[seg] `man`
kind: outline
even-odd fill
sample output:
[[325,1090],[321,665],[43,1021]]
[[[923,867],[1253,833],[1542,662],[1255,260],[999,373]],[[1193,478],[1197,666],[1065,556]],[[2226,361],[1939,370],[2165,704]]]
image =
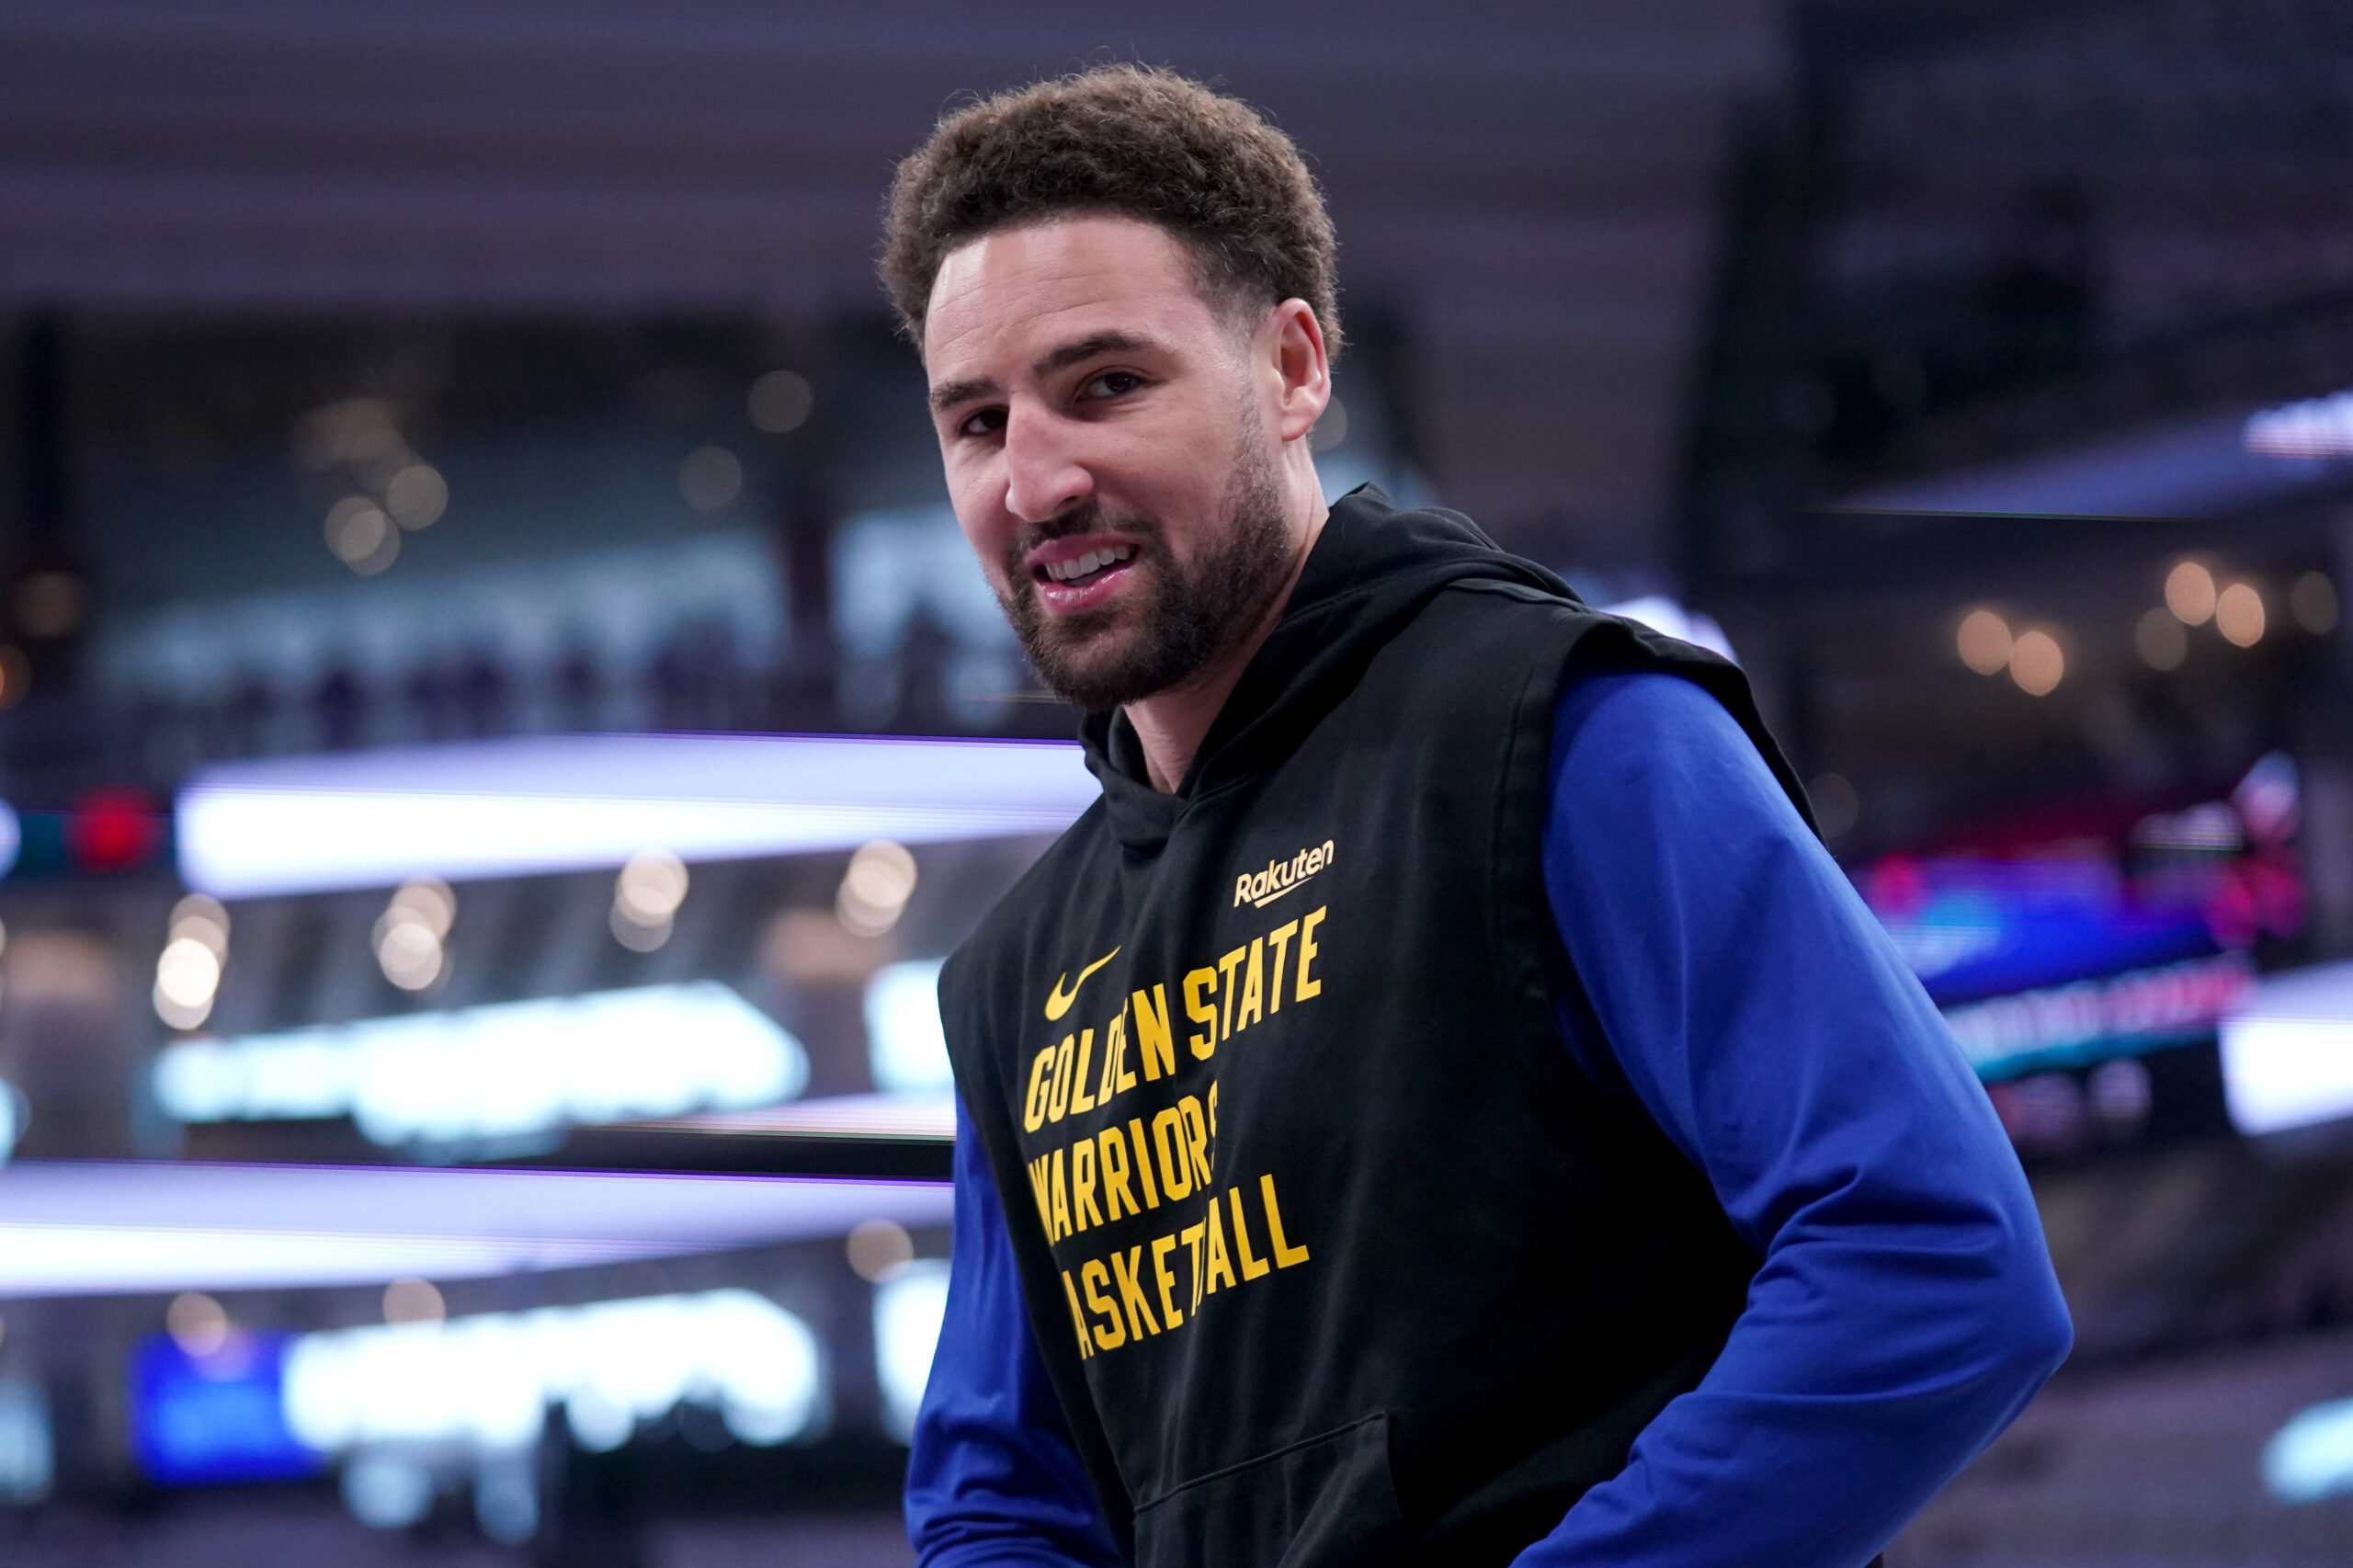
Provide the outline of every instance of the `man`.
[[1245,107],[1170,74],[1114,66],[1003,96],[950,116],[897,176],[882,271],[923,360],[954,510],[1043,680],[1088,712],[1083,737],[1105,792],[945,967],[941,1007],[961,1094],[953,1285],[907,1482],[910,1528],[925,1563],[1715,1565],[1858,1568],[2014,1415],[2064,1355],[2070,1335],[2027,1188],[1989,1108],[1928,1004],[1807,828],[1802,798],[1728,663],[1582,608],[1563,584],[1446,512],[1398,513],[1370,489],[1325,504],[1308,449],[1338,343],[1332,228],[1296,151]]

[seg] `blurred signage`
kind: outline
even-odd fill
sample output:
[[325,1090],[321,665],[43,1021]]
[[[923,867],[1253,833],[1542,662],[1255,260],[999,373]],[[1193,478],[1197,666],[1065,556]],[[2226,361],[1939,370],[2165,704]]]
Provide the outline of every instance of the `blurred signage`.
[[763,1107],[793,1097],[807,1081],[808,1055],[797,1039],[722,982],[700,982],[397,1016],[271,1035],[178,1042],[160,1053],[152,1079],[160,1108],[182,1123],[350,1117],[364,1136],[387,1147],[458,1144],[532,1134],[568,1126],[677,1116],[699,1110]]
[[2022,992],[1944,1010],[1947,1023],[1973,1067],[1987,1079],[2064,1067],[2200,1040],[2214,1033],[2217,1019],[2255,983],[2253,962],[2244,954],[2232,952],[2063,985]]
[[1992,1082],[2045,1070],[2076,1067],[2210,1038],[2256,981],[2253,950],[2264,938],[2294,936],[2303,918],[2303,892],[2291,843],[2299,812],[2294,768],[2283,756],[2260,761],[2226,799],[2125,819],[2112,836],[2075,835],[2055,850],[1881,858],[1858,874],[1859,889],[1945,1017],[1979,1075]]
[[561,1408],[576,1443],[594,1451],[618,1449],[643,1422],[691,1403],[718,1412],[732,1437],[752,1445],[775,1445],[802,1434],[823,1413],[825,1378],[823,1346],[803,1320],[753,1290],[729,1290],[349,1329],[303,1335],[284,1354],[283,1427],[311,1452],[341,1452],[402,1445],[455,1444],[480,1451],[513,1450],[538,1443],[547,1408]]
[[152,1335],[134,1347],[130,1371],[130,1413],[133,1452],[143,1474],[161,1484],[188,1484],[295,1479],[317,1472],[324,1456],[294,1436],[284,1415],[281,1383],[290,1339],[284,1335],[240,1332],[229,1335],[205,1354],[193,1353],[165,1335]]

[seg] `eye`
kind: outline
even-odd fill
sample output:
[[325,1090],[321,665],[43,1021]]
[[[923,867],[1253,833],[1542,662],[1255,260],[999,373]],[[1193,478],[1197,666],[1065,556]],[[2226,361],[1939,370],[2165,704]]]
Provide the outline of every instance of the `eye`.
[[1006,421],[1006,411],[1000,407],[987,407],[969,415],[960,421],[956,428],[958,436],[965,437],[984,437],[996,434],[1004,428]]
[[1082,398],[1101,400],[1117,398],[1140,389],[1146,384],[1143,377],[1137,372],[1122,369],[1114,369],[1102,372],[1089,379],[1081,388],[1080,394]]

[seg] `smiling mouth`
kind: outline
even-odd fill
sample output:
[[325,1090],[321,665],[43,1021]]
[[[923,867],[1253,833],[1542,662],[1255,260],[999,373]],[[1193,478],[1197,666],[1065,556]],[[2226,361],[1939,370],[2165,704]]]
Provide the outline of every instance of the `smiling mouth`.
[[1105,547],[1065,560],[1041,563],[1035,571],[1039,581],[1063,585],[1084,585],[1096,580],[1107,572],[1130,561],[1137,554],[1137,546],[1122,544]]

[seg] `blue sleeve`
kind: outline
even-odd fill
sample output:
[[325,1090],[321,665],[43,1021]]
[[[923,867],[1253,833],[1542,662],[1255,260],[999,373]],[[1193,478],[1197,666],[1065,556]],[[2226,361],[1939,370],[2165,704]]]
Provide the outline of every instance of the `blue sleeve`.
[[1628,1089],[1708,1179],[1733,1223],[1763,1260],[1723,1351],[1698,1388],[1670,1403],[1639,1437],[1626,1470],[1581,1498],[1552,1534],[1521,1554],[1518,1568],[1709,1568],[1733,1562],[1836,1568],[1862,1565],[2015,1415],[2065,1356],[2072,1333],[2027,1184],[1988,1101],[1915,980],[1727,712],[1699,688],[1669,675],[1614,673],[1573,683],[1557,708],[1543,871],[1555,922],[1607,1040],[1570,1036],[1589,1073]]
[[955,1194],[950,1284],[929,1381],[915,1423],[904,1498],[908,1531],[921,1568],[959,1568],[984,1563],[1029,1568],[1115,1568],[1119,1562],[1031,1332],[1000,1203],[989,1166],[959,1099],[954,1165]]

